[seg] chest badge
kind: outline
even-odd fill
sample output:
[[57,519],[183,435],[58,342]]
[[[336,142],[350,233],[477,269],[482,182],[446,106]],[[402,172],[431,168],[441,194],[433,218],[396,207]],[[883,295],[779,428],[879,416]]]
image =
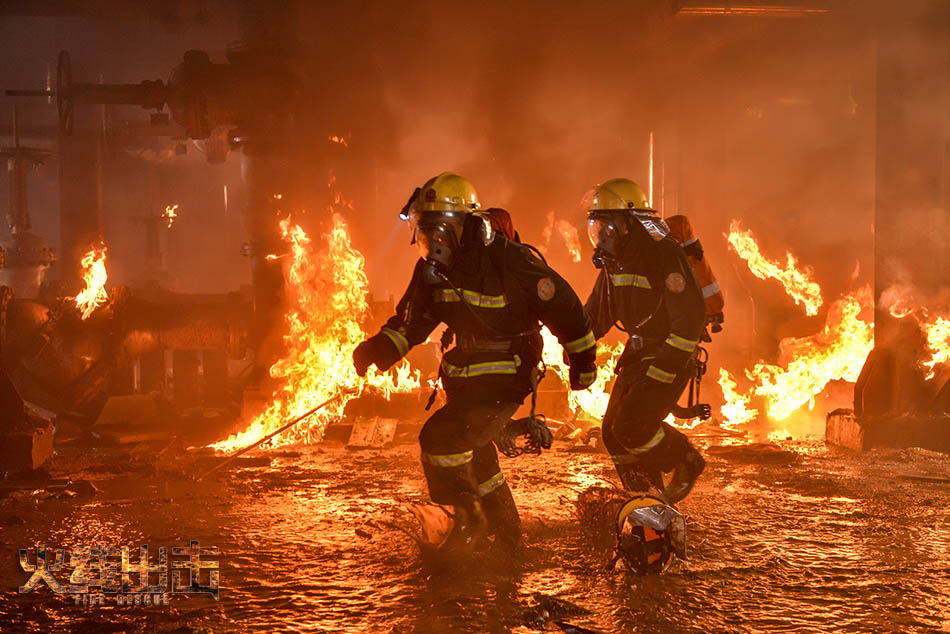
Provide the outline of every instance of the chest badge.
[[673,293],[680,293],[684,291],[686,287],[686,281],[683,275],[677,272],[673,272],[666,277],[665,284],[666,288]]
[[554,282],[549,278],[545,277],[537,281],[537,293],[539,298],[543,301],[549,301],[554,297],[556,288]]

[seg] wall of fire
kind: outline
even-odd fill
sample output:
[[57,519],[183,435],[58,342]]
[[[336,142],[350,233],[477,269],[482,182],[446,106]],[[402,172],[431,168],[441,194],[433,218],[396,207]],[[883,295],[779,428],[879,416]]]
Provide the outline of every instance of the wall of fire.
[[[812,266],[828,297],[869,282],[881,293],[896,259],[917,283],[935,292],[946,277],[946,261],[914,261],[906,252],[923,253],[907,235],[929,236],[946,206],[945,85],[930,78],[945,76],[945,13],[931,2],[903,3],[900,10],[854,2],[726,3],[644,1],[599,7],[448,3],[410,5],[299,3],[216,2],[177,4],[128,3],[124,9],[95,9],[78,2],[63,16],[60,3],[12,3],[0,26],[9,54],[1,74],[4,87],[56,88],[56,51],[71,50],[74,81],[134,85],[157,78],[198,91],[214,124],[224,123],[233,152],[223,163],[208,162],[206,136],[175,92],[163,116],[128,105],[76,104],[72,137],[59,136],[55,99],[4,99],[0,132],[10,140],[13,102],[19,105],[20,142],[53,152],[31,175],[28,185],[33,232],[58,249],[46,297],[76,293],[79,254],[101,235],[110,249],[110,276],[141,302],[193,302],[157,290],[220,295],[206,300],[230,315],[227,294],[246,286],[247,310],[219,353],[247,335],[259,374],[280,351],[260,347],[281,313],[280,271],[262,258],[276,248],[276,214],[294,211],[304,224],[319,227],[334,190],[351,200],[354,244],[365,253],[373,293],[382,299],[401,292],[414,256],[394,215],[412,187],[443,168],[456,169],[475,181],[485,202],[510,208],[523,238],[541,244],[549,212],[584,231],[576,201],[591,184],[619,174],[648,181],[651,142],[654,199],[664,212],[690,214],[722,282],[728,304],[726,332],[711,346],[714,363],[770,357],[783,337],[802,332],[806,319],[777,288],[757,286],[721,238],[734,217],[756,231],[768,253],[790,251]],[[579,263],[554,240],[548,256],[584,294],[594,278],[584,241]],[[210,74],[196,79],[174,74],[187,50],[210,51]],[[132,364],[132,389],[157,370],[156,357]],[[171,204],[179,204],[178,224],[168,229],[155,219]],[[796,12],[763,13],[763,4]]]

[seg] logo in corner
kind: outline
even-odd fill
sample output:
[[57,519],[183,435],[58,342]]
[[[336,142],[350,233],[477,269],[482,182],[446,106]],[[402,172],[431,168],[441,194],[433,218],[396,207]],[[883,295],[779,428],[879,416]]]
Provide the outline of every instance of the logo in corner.
[[675,272],[669,274],[666,278],[665,285],[668,290],[673,293],[680,293],[684,291],[686,287],[686,281],[684,277],[681,273]]
[[541,279],[537,282],[537,293],[539,298],[543,301],[549,301],[554,297],[556,288],[554,282],[549,278],[546,277]]

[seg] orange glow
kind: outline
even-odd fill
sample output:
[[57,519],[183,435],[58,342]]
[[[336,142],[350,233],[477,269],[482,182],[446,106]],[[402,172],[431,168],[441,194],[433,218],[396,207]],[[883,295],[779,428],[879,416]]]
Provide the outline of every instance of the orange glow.
[[928,368],[929,372],[926,379],[933,379],[935,375],[935,366],[945,363],[950,360],[950,320],[940,316],[921,324],[926,334],[928,347],[931,353],[931,358],[922,364]]
[[722,425],[729,428],[734,428],[752,421],[759,415],[758,410],[749,407],[750,403],[750,396],[739,393],[736,382],[730,373],[724,368],[720,368],[719,385],[721,389],[725,403],[720,410],[723,418]]
[[816,315],[823,302],[819,285],[811,279],[812,273],[808,266],[799,271],[796,259],[790,252],[786,254],[787,261],[784,268],[762,255],[752,232],[741,228],[737,220],[733,220],[727,238],[731,247],[748,265],[751,272],[760,279],[776,279],[782,283],[787,294],[798,304],[804,306],[806,314],[810,316]]
[[162,219],[166,220],[167,224],[167,228],[171,228],[174,222],[178,215],[177,211],[179,206],[178,204],[166,206],[165,210],[161,217]]
[[580,262],[581,258],[581,254],[580,245],[577,228],[565,219],[559,219],[556,223],[556,228],[563,239],[571,256],[572,261],[576,263]]
[[327,139],[331,142],[339,144],[346,148],[348,147],[348,142],[346,138],[342,136],[334,135],[330,135]]
[[[623,344],[617,344],[614,348],[609,350],[609,357],[605,362],[599,365],[597,377],[594,384],[585,390],[568,392],[568,399],[569,405],[574,412],[598,423],[602,420],[609,398],[607,387],[613,376],[613,369],[616,362],[623,350]],[[561,379],[565,386],[569,386],[569,368],[563,359],[563,348],[554,335],[544,326],[541,331],[544,344],[542,358],[547,370],[552,371]]]
[[861,318],[872,310],[872,295],[870,287],[864,287],[836,301],[829,309],[823,329],[814,335],[800,338],[785,338],[780,344],[780,366],[758,361],[746,374],[755,384],[753,390],[755,395],[766,398],[768,416],[776,421],[784,420],[802,405],[814,406],[814,399],[833,379],[855,382],[873,345],[873,320]]
[[82,271],[81,275],[84,283],[84,288],[78,295],[73,298],[81,313],[81,319],[86,320],[94,313],[97,308],[108,301],[108,296],[105,287],[108,277],[105,264],[106,256],[106,246],[100,243],[99,247],[94,247],[84,255],[80,262]]
[[[285,318],[288,331],[284,338],[287,354],[270,368],[270,375],[285,382],[270,406],[243,431],[209,446],[227,451],[244,447],[277,429],[284,423],[330,398],[343,388],[375,388],[388,398],[393,392],[409,392],[420,388],[419,372],[412,372],[405,361],[385,374],[372,367],[365,378],[358,377],[352,363],[353,349],[366,338],[360,325],[368,310],[367,296],[368,280],[365,274],[363,255],[352,247],[346,225],[339,214],[333,214],[331,231],[325,236],[326,248],[318,252],[303,229],[286,218],[280,224],[282,239],[290,245],[289,265],[286,271],[286,290],[291,306]],[[324,409],[265,443],[264,448],[320,440],[327,425],[341,417],[345,403],[356,395],[352,394],[343,397]]]
[[928,350],[932,356],[921,364],[928,369],[927,380],[934,379],[936,366],[950,361],[950,319],[939,315],[933,316],[928,308],[920,305],[914,296],[913,288],[908,285],[894,285],[885,290],[882,294],[880,300],[881,304],[886,307],[890,315],[898,319],[912,317],[917,323],[926,338]]
[[541,236],[542,240],[539,251],[546,254],[550,248],[552,239],[556,231],[563,241],[573,262],[580,262],[581,256],[581,251],[579,237],[577,228],[565,219],[556,219],[554,210],[547,212],[545,226],[543,227]]

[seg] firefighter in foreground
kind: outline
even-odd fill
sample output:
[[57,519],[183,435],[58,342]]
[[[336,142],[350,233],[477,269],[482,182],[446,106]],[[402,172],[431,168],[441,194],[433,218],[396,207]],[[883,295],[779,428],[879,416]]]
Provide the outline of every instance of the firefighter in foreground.
[[473,185],[455,174],[444,173],[429,180],[415,192],[401,215],[410,222],[412,241],[420,252],[408,289],[383,329],[354,350],[354,365],[361,376],[372,363],[384,371],[404,356],[412,346],[422,343],[442,321],[454,335],[454,346],[444,354],[439,373],[447,402],[428,419],[420,434],[423,468],[432,502],[455,506],[453,542],[470,545],[486,534],[495,534],[495,542],[514,547],[520,543],[520,520],[509,488],[501,472],[493,441],[535,386],[542,347],[539,321],[546,325],[569,353],[571,390],[583,389],[594,383],[596,347],[590,321],[572,287],[527,248],[492,230],[489,221],[478,212],[479,202]]
[[[618,374],[603,421],[603,439],[626,490],[633,492],[647,491],[651,486],[663,495],[668,503],[675,504],[689,493],[706,463],[684,434],[664,422],[692,374],[691,364],[705,326],[706,312],[702,293],[686,254],[669,233],[669,229],[650,207],[641,188],[628,179],[612,179],[592,189],[585,198],[589,236],[595,248],[593,262],[601,270],[587,305],[596,339],[604,336],[615,324],[630,336],[614,371]],[[672,480],[665,486],[662,474],[673,471]]]

